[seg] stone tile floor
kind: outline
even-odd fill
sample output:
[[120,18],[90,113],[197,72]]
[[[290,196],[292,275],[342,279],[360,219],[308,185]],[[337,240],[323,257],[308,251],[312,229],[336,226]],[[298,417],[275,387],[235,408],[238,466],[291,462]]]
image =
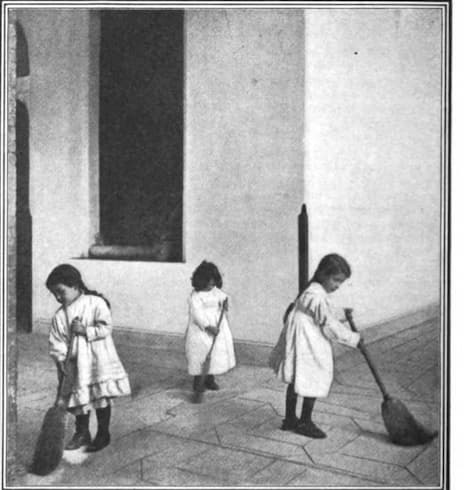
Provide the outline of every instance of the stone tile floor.
[[[276,380],[271,370],[265,367],[239,366],[229,373],[218,378],[222,390],[208,393],[201,405],[191,403],[191,381],[187,374],[183,352],[150,348],[145,345],[119,345],[118,350],[131,378],[134,396],[116,401],[111,425],[112,443],[99,453],[90,454],[80,451],[66,451],[58,469],[44,478],[27,472],[45,411],[52,404],[56,386],[56,370],[47,353],[47,338],[41,334],[19,335],[18,423],[17,440],[19,462],[24,469],[12,486],[114,486],[127,487],[144,486],[235,487],[239,486],[268,487],[435,487],[440,485],[442,444],[441,435],[427,445],[408,447],[394,446],[388,439],[380,413],[381,395],[363,358],[357,350],[345,350],[336,360],[335,380],[329,397],[316,402],[314,420],[329,434],[326,440],[315,440],[293,433],[279,430],[284,411],[285,385]],[[376,363],[389,392],[403,402],[418,421],[429,427],[439,429],[441,413],[439,320],[435,319],[369,344],[368,349]],[[69,416],[67,437],[72,436],[73,422]],[[92,417],[91,431],[95,432],[95,421]]]

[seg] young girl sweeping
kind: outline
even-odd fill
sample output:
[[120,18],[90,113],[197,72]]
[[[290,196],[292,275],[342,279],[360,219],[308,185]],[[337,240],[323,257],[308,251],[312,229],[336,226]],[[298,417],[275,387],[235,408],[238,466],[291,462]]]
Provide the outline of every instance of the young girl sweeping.
[[[82,279],[80,272],[74,266],[63,264],[53,269],[46,281],[46,286],[61,305],[53,317],[49,337],[50,354],[57,364],[59,376],[66,375],[66,380],[70,379],[68,390],[58,402],[65,403],[68,411],[76,416],[75,434],[65,447],[66,450],[74,450],[86,445],[88,453],[98,451],[110,443],[109,427],[112,401],[114,397],[129,395],[131,391],[128,376],[117,354],[112,337],[112,320],[108,301],[100,294],[87,288]],[[96,437],[92,441],[89,430],[89,416],[92,409],[96,410],[98,425]],[[64,363],[69,350],[68,363]]]
[[[195,395],[205,389],[214,390],[220,389],[213,376],[225,373],[235,367],[235,357],[232,337],[227,318],[224,313],[219,327],[218,322],[221,316],[222,307],[227,311],[228,307],[228,297],[222,290],[222,277],[217,267],[214,263],[203,261],[195,270],[192,276],[191,281],[193,288],[188,301],[189,305],[189,317],[185,340],[185,347],[188,366],[188,373],[193,376],[193,389]],[[211,360],[209,370],[206,377],[204,387],[200,385],[200,381],[205,361],[214,341],[214,346],[211,353]]]
[[[335,318],[328,300],[328,295],[336,290],[351,274],[350,266],[344,258],[336,254],[331,254],[323,257],[305,290],[299,294],[295,301],[287,311],[284,320],[284,327],[277,343],[270,357],[269,363],[279,379],[287,384],[285,418],[281,426],[281,430],[291,430],[312,438],[323,438],[327,435],[312,421],[312,413],[316,399],[327,396],[333,379],[333,357],[331,339],[355,348],[360,341],[360,334],[352,331]],[[300,420],[296,415],[297,395],[304,397]]]

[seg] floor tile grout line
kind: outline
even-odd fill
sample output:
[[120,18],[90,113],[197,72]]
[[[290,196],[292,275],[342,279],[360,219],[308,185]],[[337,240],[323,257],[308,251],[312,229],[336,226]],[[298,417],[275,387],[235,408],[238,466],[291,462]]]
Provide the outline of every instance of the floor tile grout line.
[[269,463],[269,464],[262,468],[256,471],[254,474],[250,475],[250,478],[252,478],[259,474],[260,473],[264,471],[274,464],[279,460],[275,459]]
[[343,454],[343,456],[357,459],[359,460],[368,461],[379,464],[395,466],[404,470],[408,473],[416,480],[420,483],[421,483],[419,479],[415,475],[411,473],[407,467],[405,467],[393,462],[386,462],[364,457],[365,456],[360,456]]
[[376,483],[384,483],[384,480],[375,479],[369,475],[366,475],[362,473],[358,473],[343,469],[322,464],[314,462],[314,466],[309,466],[306,471],[312,469],[318,469],[325,472],[330,473],[334,473],[338,475],[346,476],[347,475],[351,477],[358,478],[363,478],[368,481]]
[[431,447],[432,447],[431,444],[430,444],[423,448],[423,450],[416,455],[415,456],[410,462],[409,460],[408,467],[411,464],[422,455]]
[[426,373],[428,372],[437,369],[433,366],[432,366],[421,373],[416,377],[407,385],[407,389],[419,379]]
[[[411,397],[410,399],[406,396],[401,395],[403,399],[412,402],[420,402],[420,396],[413,393],[408,393]],[[356,385],[351,383],[345,383],[341,385],[348,388],[351,387],[358,389],[363,387],[359,386],[361,385]],[[402,390],[408,391],[406,388],[402,387],[401,386]],[[368,398],[374,398],[374,396],[365,396]],[[359,394],[357,394],[353,396],[363,396]],[[381,396],[380,391],[378,397],[381,398]]]
[[[280,454],[270,453],[266,451],[261,451],[257,449],[253,450],[260,454],[268,454],[276,458],[282,459],[285,460]],[[276,442],[287,444],[290,446],[294,446],[294,447],[303,449],[304,445],[297,444],[285,441],[283,441],[277,440]],[[246,449],[241,446],[237,446],[239,445],[234,446],[229,444],[229,445],[222,443],[222,447],[232,448],[231,447],[246,451]],[[253,434],[253,438],[254,437],[258,439],[263,439],[266,441],[273,440],[273,439],[261,436],[257,436]]]
[[[245,412],[232,418],[227,420],[226,423],[230,423],[230,422],[238,419],[256,410],[261,408],[266,405],[266,402],[261,402],[261,405],[251,408]],[[241,399],[241,397],[238,397],[238,399]]]
[[[250,433],[253,437],[257,438],[262,439],[269,441],[273,441],[286,444],[300,448],[304,448],[304,444],[300,444],[279,439],[254,433]],[[247,433],[249,432],[244,432]]]

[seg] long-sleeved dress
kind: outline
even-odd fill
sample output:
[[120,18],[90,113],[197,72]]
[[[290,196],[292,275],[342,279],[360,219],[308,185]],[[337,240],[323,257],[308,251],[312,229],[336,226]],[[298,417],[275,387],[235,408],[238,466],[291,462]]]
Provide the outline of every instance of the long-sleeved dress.
[[331,340],[354,347],[358,344],[360,337],[359,333],[353,332],[336,319],[332,313],[327,293],[320,283],[313,282],[298,298],[288,316],[278,341],[270,356],[269,363],[280,380],[286,383],[294,383],[296,393],[301,396],[308,397],[324,397],[328,395],[333,378],[333,356]]
[[[220,289],[216,287],[209,291],[192,291],[188,301],[189,305],[189,316],[185,339],[185,349],[188,365],[188,373],[193,376],[202,374],[202,366],[211,347],[214,337],[206,332],[205,327],[210,326],[216,326],[219,319],[222,304],[228,296]],[[232,369],[236,363],[232,336],[226,315],[224,314],[212,352],[209,374],[222,374]]]
[[56,362],[64,361],[67,354],[70,337],[70,324],[74,318],[79,317],[86,328],[86,335],[74,335],[71,347],[69,372],[72,382],[64,384],[70,387],[64,395],[67,402],[67,409],[76,413],[86,413],[91,407],[100,408],[106,406],[111,398],[131,394],[128,376],[118,356],[112,337],[112,320],[110,311],[105,301],[99,296],[83,294],[67,307],[68,324],[63,306],[59,309],[53,317],[49,337],[49,353]]

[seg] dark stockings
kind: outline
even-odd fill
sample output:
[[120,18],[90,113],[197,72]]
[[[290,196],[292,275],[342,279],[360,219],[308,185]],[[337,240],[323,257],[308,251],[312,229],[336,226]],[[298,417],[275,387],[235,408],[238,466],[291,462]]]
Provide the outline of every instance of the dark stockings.
[[[288,385],[286,396],[286,402],[285,419],[289,421],[295,420],[297,418],[296,415],[297,395],[294,389],[294,384],[292,383]],[[311,421],[312,413],[316,399],[317,398],[311,397],[304,397],[301,415],[301,423],[306,423]]]
[[76,433],[83,434],[84,434],[88,433],[89,429],[89,422],[90,412],[88,412],[88,413],[80,415],[76,415],[75,425],[76,429]]
[[89,452],[95,452],[100,450],[107,446],[110,442],[109,426],[111,415],[111,406],[109,405],[103,408],[96,409],[96,414],[98,423],[98,427],[96,437],[88,447],[87,450]]
[[294,390],[294,384],[292,383],[288,385],[286,396],[286,402],[285,419],[288,421],[292,421],[296,419],[296,413],[297,395]]
[[294,384],[292,383],[288,385],[286,396],[286,403],[285,418],[281,427],[282,430],[294,430],[298,433],[313,438],[323,438],[327,435],[312,422],[312,414],[316,399],[315,397],[304,397],[301,414],[301,417],[298,421],[296,414],[297,394],[295,393]]
[[111,415],[111,406],[109,405],[104,408],[96,409],[96,413],[98,424],[97,435],[99,434],[103,436],[109,435],[109,426]]
[[317,398],[311,397],[304,397],[301,416],[301,422],[305,424],[311,422],[312,418],[312,413],[316,399]]
[[219,387],[216,382],[214,377],[215,376],[210,374],[205,376],[204,382],[204,386],[201,386],[201,377],[200,375],[196,376],[194,376],[193,383],[193,390],[196,392],[201,392],[205,391],[205,389],[215,390],[219,389]]

